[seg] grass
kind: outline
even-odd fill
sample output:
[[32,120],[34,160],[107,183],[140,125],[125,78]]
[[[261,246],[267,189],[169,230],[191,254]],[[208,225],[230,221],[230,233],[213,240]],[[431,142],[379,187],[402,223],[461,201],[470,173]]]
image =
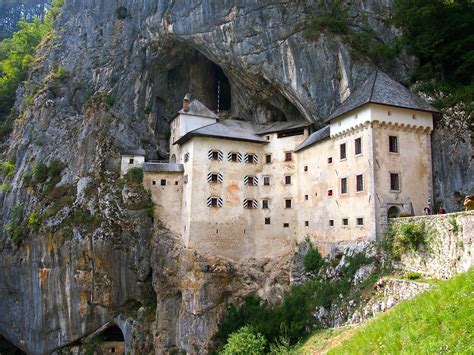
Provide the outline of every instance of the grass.
[[468,272],[460,275],[448,281],[440,283],[438,287],[422,294],[411,300],[401,303],[386,313],[369,322],[353,333],[355,334],[331,350],[329,354],[412,353],[450,353],[463,354],[472,353],[474,346],[474,297],[474,268]]

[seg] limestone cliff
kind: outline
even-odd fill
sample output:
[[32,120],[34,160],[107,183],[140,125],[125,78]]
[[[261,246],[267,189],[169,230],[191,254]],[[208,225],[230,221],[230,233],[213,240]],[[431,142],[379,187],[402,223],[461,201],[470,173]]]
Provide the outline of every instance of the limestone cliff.
[[[123,0],[116,1],[66,0],[62,14],[56,24],[56,35],[40,49],[27,85],[19,89],[17,107],[20,117],[3,158],[15,161],[16,169],[9,191],[1,194],[1,225],[13,222],[27,224],[20,247],[13,246],[3,230],[0,245],[0,333],[30,354],[44,354],[71,345],[111,322],[119,324],[131,353],[167,352],[173,349],[196,353],[204,353],[226,304],[254,291],[266,298],[276,300],[290,281],[291,254],[280,260],[244,260],[237,264],[187,250],[156,221],[152,223],[146,212],[146,195],[138,205],[131,203],[117,173],[121,150],[144,147],[151,158],[166,157],[167,119],[177,110],[184,93],[191,92],[210,108],[217,108],[217,86],[222,89],[218,107],[230,115],[249,120],[263,121],[302,118],[319,123],[376,68],[368,59],[352,58],[350,49],[341,37],[324,31],[317,41],[307,41],[302,33],[305,19],[324,10],[324,4],[316,1],[262,0],[225,1]],[[382,0],[348,1],[353,30],[369,24],[381,41],[389,41],[400,32],[388,22],[391,1]],[[51,190],[31,180],[32,165],[59,160],[63,166],[59,184]],[[398,80],[405,80],[409,75],[414,61],[403,52],[383,68]],[[59,186],[67,186],[73,197],[68,203],[55,204],[45,191],[55,191],[62,200]],[[142,314],[155,308],[147,306],[150,297],[156,304],[156,314]],[[41,227],[35,224],[35,212],[44,216]],[[15,208],[20,206],[21,216],[15,216]]]

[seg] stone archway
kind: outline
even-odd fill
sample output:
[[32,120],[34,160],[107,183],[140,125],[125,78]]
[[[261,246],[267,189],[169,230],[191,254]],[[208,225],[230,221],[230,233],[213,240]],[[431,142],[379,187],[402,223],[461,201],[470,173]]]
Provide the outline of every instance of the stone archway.
[[388,209],[387,213],[387,217],[390,219],[391,218],[398,218],[400,215],[401,210],[400,209],[398,206],[392,206]]

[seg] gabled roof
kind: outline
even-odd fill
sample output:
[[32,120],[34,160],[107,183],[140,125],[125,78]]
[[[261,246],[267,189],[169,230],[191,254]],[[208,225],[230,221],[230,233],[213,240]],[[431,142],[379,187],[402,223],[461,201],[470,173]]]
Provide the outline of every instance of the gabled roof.
[[200,136],[206,136],[226,139],[248,141],[250,142],[265,143],[269,142],[255,134],[255,133],[252,123],[244,121],[230,119],[202,127],[189,132],[175,142],[174,144],[182,144],[184,143],[193,137]]
[[137,156],[145,156],[146,154],[145,150],[140,148],[138,149],[134,149],[126,150],[122,152],[122,155]]
[[179,110],[177,114],[170,119],[169,118],[169,122],[173,121],[179,114],[185,114],[204,117],[209,118],[218,119],[218,117],[214,112],[209,109],[197,99],[193,99],[189,104],[189,109],[190,110],[186,111],[182,108]]
[[297,147],[294,151],[297,152],[305,149],[311,146],[312,146],[318,142],[323,140],[329,137],[330,135],[330,125],[328,125],[313,133]]
[[275,122],[260,124],[255,124],[255,133],[260,135],[279,132],[284,131],[290,131],[296,129],[305,128],[313,124],[309,122],[304,120],[299,120],[297,121],[287,121]]
[[435,108],[413,93],[407,88],[398,82],[392,79],[382,71],[377,70],[351,95],[325,120],[329,121],[361,106],[368,103],[374,103],[431,112],[438,112]]

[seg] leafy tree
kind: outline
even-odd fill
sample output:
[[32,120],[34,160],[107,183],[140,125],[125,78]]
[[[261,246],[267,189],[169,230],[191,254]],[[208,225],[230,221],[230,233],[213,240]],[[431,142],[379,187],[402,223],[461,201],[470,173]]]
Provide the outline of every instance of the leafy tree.
[[227,355],[257,355],[264,354],[264,350],[266,345],[266,339],[260,334],[255,332],[253,328],[249,326],[244,326],[234,333],[230,334],[228,341],[223,350],[220,354]]

